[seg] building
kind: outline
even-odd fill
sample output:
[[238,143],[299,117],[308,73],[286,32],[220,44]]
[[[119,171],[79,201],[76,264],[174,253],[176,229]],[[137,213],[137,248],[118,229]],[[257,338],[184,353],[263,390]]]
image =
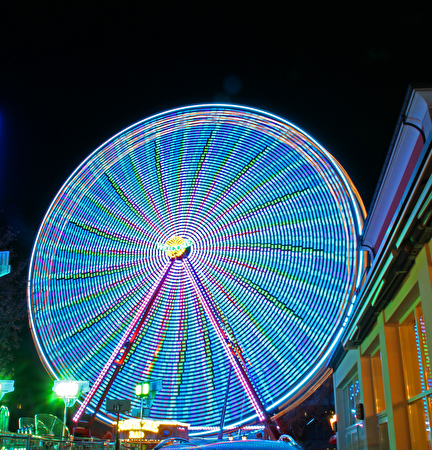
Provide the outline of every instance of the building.
[[432,370],[427,340],[432,341],[432,206],[432,122],[432,87],[412,86],[408,91],[376,192],[365,223],[362,239],[363,248],[368,254],[369,263],[357,294],[359,300],[342,337],[342,346],[333,354],[332,361],[338,434],[338,449],[431,449],[430,422],[432,418],[431,398],[432,392]]

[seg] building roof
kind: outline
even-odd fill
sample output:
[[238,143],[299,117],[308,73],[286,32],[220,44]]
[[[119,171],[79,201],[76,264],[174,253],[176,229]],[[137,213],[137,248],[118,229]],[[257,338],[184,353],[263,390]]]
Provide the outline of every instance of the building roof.
[[[373,326],[379,313],[390,301],[414,261],[415,256],[432,235],[432,83],[427,86],[410,86],[401,113],[389,150],[384,168],[373,199],[363,231],[362,241],[363,249],[369,251],[369,263],[365,269],[362,283],[357,292],[358,300],[357,305],[342,336],[342,345],[348,348],[361,342]],[[341,354],[341,348],[333,355],[332,362],[337,361]]]

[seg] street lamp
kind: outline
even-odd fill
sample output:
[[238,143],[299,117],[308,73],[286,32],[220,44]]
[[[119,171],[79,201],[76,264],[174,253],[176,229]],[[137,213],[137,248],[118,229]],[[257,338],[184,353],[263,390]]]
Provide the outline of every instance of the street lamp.
[[143,382],[137,385],[136,384],[135,392],[136,396],[143,398],[148,396],[150,392],[150,383],[148,382]]
[[73,406],[81,393],[86,393],[89,389],[89,385],[88,381],[61,380],[55,380],[54,383],[53,390],[59,398],[63,399],[65,405],[64,410],[64,417],[63,421],[64,425],[62,435],[65,436],[67,407]]
[[147,399],[149,395],[150,391],[150,382],[149,383],[148,381],[137,384],[135,388],[135,395],[139,397],[141,401],[140,406],[140,419],[142,419],[143,415],[143,404],[144,398]]
[[135,392],[136,396],[140,397],[141,401],[140,410],[140,419],[144,418],[143,417],[143,404],[145,399],[147,411],[149,412],[153,404],[156,395],[162,388],[162,379],[156,379],[143,381],[141,383],[137,384],[135,388]]
[[12,380],[0,380],[0,400],[2,399],[4,395],[10,392],[14,391],[14,381]]

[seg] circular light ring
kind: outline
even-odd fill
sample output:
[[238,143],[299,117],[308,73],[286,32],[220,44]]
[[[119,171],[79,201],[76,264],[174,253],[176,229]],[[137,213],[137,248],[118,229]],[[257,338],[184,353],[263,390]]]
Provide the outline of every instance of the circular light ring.
[[[169,257],[161,247],[174,235],[190,243],[186,258],[202,284],[222,328],[242,353],[253,385],[268,410],[295,393],[317,371],[340,333],[360,272],[357,247],[364,216],[362,201],[338,162],[305,133],[280,118],[260,111],[231,105],[201,105],[169,111],[142,121],[114,136],[90,155],[67,180],[48,210],[38,234],[32,255],[29,279],[29,314],[34,339],[46,368],[57,378],[86,379],[92,385],[111,355],[144,298],[159,277]],[[176,419],[198,426],[218,425],[228,379],[230,363],[220,341],[186,273],[182,259],[177,258],[159,292],[128,361],[110,389],[110,398],[132,398],[136,383],[143,379],[162,378],[163,388],[156,397],[151,416]],[[232,376],[226,415],[226,426],[249,420],[255,413],[237,376]],[[133,399],[134,406],[139,407],[139,399]]]

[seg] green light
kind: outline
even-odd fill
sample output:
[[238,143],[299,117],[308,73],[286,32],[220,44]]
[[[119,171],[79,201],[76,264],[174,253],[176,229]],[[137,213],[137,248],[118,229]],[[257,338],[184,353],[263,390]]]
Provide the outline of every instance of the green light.
[[135,392],[136,396],[148,396],[150,391],[150,384],[149,382],[146,382],[136,385]]
[[57,395],[58,397],[63,398],[73,397],[75,398],[78,394],[79,388],[79,384],[76,382],[65,381],[67,382],[59,382],[55,384],[53,389]]
[[375,306],[374,305],[377,299],[379,294],[380,294],[382,287],[385,281],[385,279],[382,279],[376,291],[376,292],[373,297],[371,302],[371,306]]

